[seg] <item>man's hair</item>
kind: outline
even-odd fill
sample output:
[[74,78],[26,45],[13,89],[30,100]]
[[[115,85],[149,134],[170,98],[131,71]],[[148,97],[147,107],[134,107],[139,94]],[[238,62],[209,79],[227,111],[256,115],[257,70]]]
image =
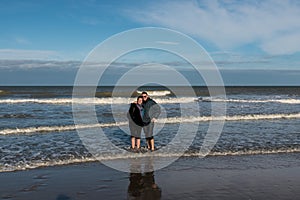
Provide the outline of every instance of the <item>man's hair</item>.
[[145,91],[143,91],[142,94],[144,94],[148,95],[149,94]]

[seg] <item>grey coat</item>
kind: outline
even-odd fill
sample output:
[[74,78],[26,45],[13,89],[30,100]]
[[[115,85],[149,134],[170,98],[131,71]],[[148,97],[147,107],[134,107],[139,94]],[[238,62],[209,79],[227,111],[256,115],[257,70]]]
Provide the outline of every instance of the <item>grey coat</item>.
[[148,125],[151,121],[154,118],[158,118],[161,112],[161,108],[160,107],[155,101],[150,98],[148,98],[146,102],[145,100],[143,103],[144,110],[144,114],[143,119],[144,125]]

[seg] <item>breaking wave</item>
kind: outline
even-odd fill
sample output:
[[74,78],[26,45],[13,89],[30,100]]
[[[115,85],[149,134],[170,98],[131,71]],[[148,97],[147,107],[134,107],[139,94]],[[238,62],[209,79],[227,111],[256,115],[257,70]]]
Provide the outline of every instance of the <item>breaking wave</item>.
[[[145,153],[141,153],[121,154],[113,154],[95,158],[93,157],[71,158],[63,160],[58,159],[54,160],[42,161],[44,160],[36,161],[29,160],[22,163],[8,164],[0,165],[0,172],[6,172],[19,171],[38,168],[43,167],[58,166],[74,164],[79,163],[84,163],[100,161],[129,159],[133,158],[137,159],[138,158],[148,157],[154,155],[150,151]],[[233,151],[215,152],[213,151],[208,154],[208,156],[234,156],[249,155],[268,154],[291,153],[299,153],[300,149],[296,147],[297,148],[285,148],[271,149],[251,150]],[[156,153],[155,154],[156,157],[166,158],[167,157],[199,157],[206,156],[199,152],[194,152],[188,151],[183,154],[174,152]]]
[[[166,96],[171,95],[171,91],[167,90],[163,90],[161,91],[147,91],[148,95],[152,97],[162,96]],[[137,91],[138,94],[140,94],[144,91]]]
[[[70,104],[74,103],[81,104],[91,104],[100,105],[104,104],[108,105],[119,104],[129,104],[137,99],[135,98],[113,97],[109,97],[105,98],[60,98],[36,99],[32,98],[14,99],[0,99],[0,104],[22,104],[27,103],[50,104]],[[239,103],[271,103],[292,104],[300,104],[300,99],[267,99],[263,100],[249,99],[225,99],[205,97],[193,98],[195,97],[177,97],[179,98],[169,97],[170,98],[164,97],[166,98],[157,98],[153,99],[158,103],[163,104],[185,103],[189,103],[197,101],[200,102],[216,102]]]
[[[291,114],[278,114],[246,115],[222,116],[213,117],[213,116],[186,117],[183,118],[179,117],[162,118],[158,119],[157,123],[165,123],[170,124],[183,123],[206,122],[215,120],[236,121],[259,120],[268,120],[289,119],[293,119],[300,118],[300,113],[295,113]],[[96,128],[101,127],[110,127],[125,126],[129,122],[125,121],[123,122],[110,123],[86,124],[73,125],[57,126],[51,126],[29,127],[24,128],[6,129],[0,130],[0,135],[21,134],[29,134],[39,132],[39,133],[56,132],[70,131],[78,129]]]
[[[81,104],[93,104],[98,105],[105,104],[109,105],[116,104],[129,104],[137,99],[135,98],[129,98],[117,97],[113,98],[110,97],[106,98],[63,98],[43,99],[29,99],[31,98],[25,99],[0,99],[0,104],[17,104],[28,103],[49,104],[70,104],[74,103]],[[163,104],[169,103],[167,104],[178,103],[187,103],[194,102],[196,98],[188,97],[182,97],[178,98],[157,98],[154,100],[158,103]]]

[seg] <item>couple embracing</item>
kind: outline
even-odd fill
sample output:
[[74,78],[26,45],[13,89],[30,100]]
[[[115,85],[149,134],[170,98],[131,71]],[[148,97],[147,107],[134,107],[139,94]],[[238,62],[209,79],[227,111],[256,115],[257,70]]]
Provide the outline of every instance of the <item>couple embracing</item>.
[[143,91],[141,95],[137,97],[137,101],[131,104],[128,112],[129,126],[131,134],[131,149],[140,149],[140,143],[141,133],[142,129],[143,129],[145,136],[147,145],[147,149],[153,151],[155,150],[153,133],[154,125],[154,124],[156,120],[160,114],[161,110],[159,105],[153,100],[149,97],[147,92]]

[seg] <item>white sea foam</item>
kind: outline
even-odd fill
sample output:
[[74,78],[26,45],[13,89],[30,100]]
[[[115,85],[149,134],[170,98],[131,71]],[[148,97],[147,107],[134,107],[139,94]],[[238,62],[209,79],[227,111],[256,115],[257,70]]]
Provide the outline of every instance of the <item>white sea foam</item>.
[[[82,104],[92,104],[97,105],[106,104],[110,105],[119,104],[129,104],[137,99],[135,98],[130,98],[116,97],[112,98],[111,97],[107,98],[63,98],[43,99],[29,99],[31,98],[25,99],[0,99],[0,104],[17,104],[28,103],[49,104],[69,104],[73,103]],[[195,98],[189,97],[182,97],[178,98],[158,98],[154,100],[159,104],[186,103],[194,102]]]
[[201,122],[205,122],[215,120],[235,121],[250,120],[270,120],[283,119],[287,119],[300,118],[300,113],[297,113],[293,114],[281,114],[255,115],[245,115],[225,116],[206,116],[194,117],[190,117],[181,118],[179,117],[175,118],[171,118],[163,119],[167,122],[165,123],[186,123]]
[[[265,154],[269,154],[286,153],[299,153],[300,151],[300,149],[298,148],[293,148],[285,149],[287,148],[284,148],[280,149],[266,149],[256,150],[238,151],[234,151],[216,152],[212,152],[208,155],[215,156],[225,156],[229,155],[233,156],[246,155],[250,155]],[[200,153],[196,153],[195,156]]]
[[[20,163],[0,165],[0,172],[4,172],[19,171],[38,168],[42,167],[57,166],[73,164],[80,163],[85,163],[98,161],[117,160],[136,158],[148,157],[152,155],[152,153],[149,152],[145,153],[134,153],[123,155],[125,154],[113,154],[113,152],[110,156],[98,157],[97,158],[92,157],[74,158],[63,160],[38,161],[29,161],[25,163]],[[250,155],[267,154],[290,153],[300,153],[300,148],[280,148],[278,149],[265,149],[257,150],[235,151],[213,152],[209,152],[208,156],[231,156]],[[167,152],[163,153],[156,153],[155,156],[163,158],[170,157],[178,157],[182,156],[187,157],[199,157],[206,156],[199,152],[187,152],[183,154],[174,152]]]
[[57,161],[39,161],[41,162],[36,161],[31,163],[13,165],[7,165],[7,164],[1,167],[0,168],[0,172],[4,172],[21,171],[31,169],[39,168],[41,167],[58,166],[71,164],[82,163],[98,161],[94,158],[89,158],[75,159],[75,158],[73,159]]
[[300,104],[300,99],[229,99],[211,98],[202,98],[204,99],[199,99],[199,101],[216,102],[224,102],[241,103],[274,103],[291,104]]
[[[211,116],[187,117],[182,118],[180,117],[162,118],[158,119],[157,123],[165,123],[170,124],[183,123],[206,122],[217,120],[233,121],[260,120],[266,120],[287,119],[291,119],[300,118],[300,113],[296,113],[292,114],[280,114],[258,115],[246,115],[224,116],[219,116],[215,117]],[[123,126],[129,124],[125,120],[124,122],[95,124],[80,124],[78,125],[52,126],[28,127],[24,128],[6,129],[0,130],[0,135],[21,134],[41,133],[52,132],[58,132],[69,131],[77,129],[97,128],[100,127],[110,127]]]
[[119,122],[121,123],[116,123],[90,124],[73,125],[57,126],[48,126],[32,127],[20,128],[10,129],[6,129],[0,130],[0,135],[20,134],[27,134],[39,132],[41,133],[46,132],[58,132],[69,131],[77,129],[97,128],[100,127],[109,127],[122,126],[127,124],[127,122]]
[[[98,98],[60,98],[36,99],[32,98],[14,99],[0,99],[0,104],[18,104],[27,103],[50,104],[69,104],[73,103],[82,104],[107,105],[122,104],[129,104],[137,99],[135,98],[113,97],[102,98]],[[257,99],[225,99],[205,97],[197,99],[193,97],[168,97],[170,98],[164,97],[166,98],[154,98],[155,101],[160,104],[188,103],[197,101],[202,102],[216,102],[239,103],[271,103],[292,104],[300,104],[300,99],[267,99],[261,100]]]
[[[171,92],[167,90],[163,90],[161,91],[147,91],[148,95],[152,97],[161,96],[166,96],[171,94]],[[137,93],[141,94],[143,91],[137,91]]]

